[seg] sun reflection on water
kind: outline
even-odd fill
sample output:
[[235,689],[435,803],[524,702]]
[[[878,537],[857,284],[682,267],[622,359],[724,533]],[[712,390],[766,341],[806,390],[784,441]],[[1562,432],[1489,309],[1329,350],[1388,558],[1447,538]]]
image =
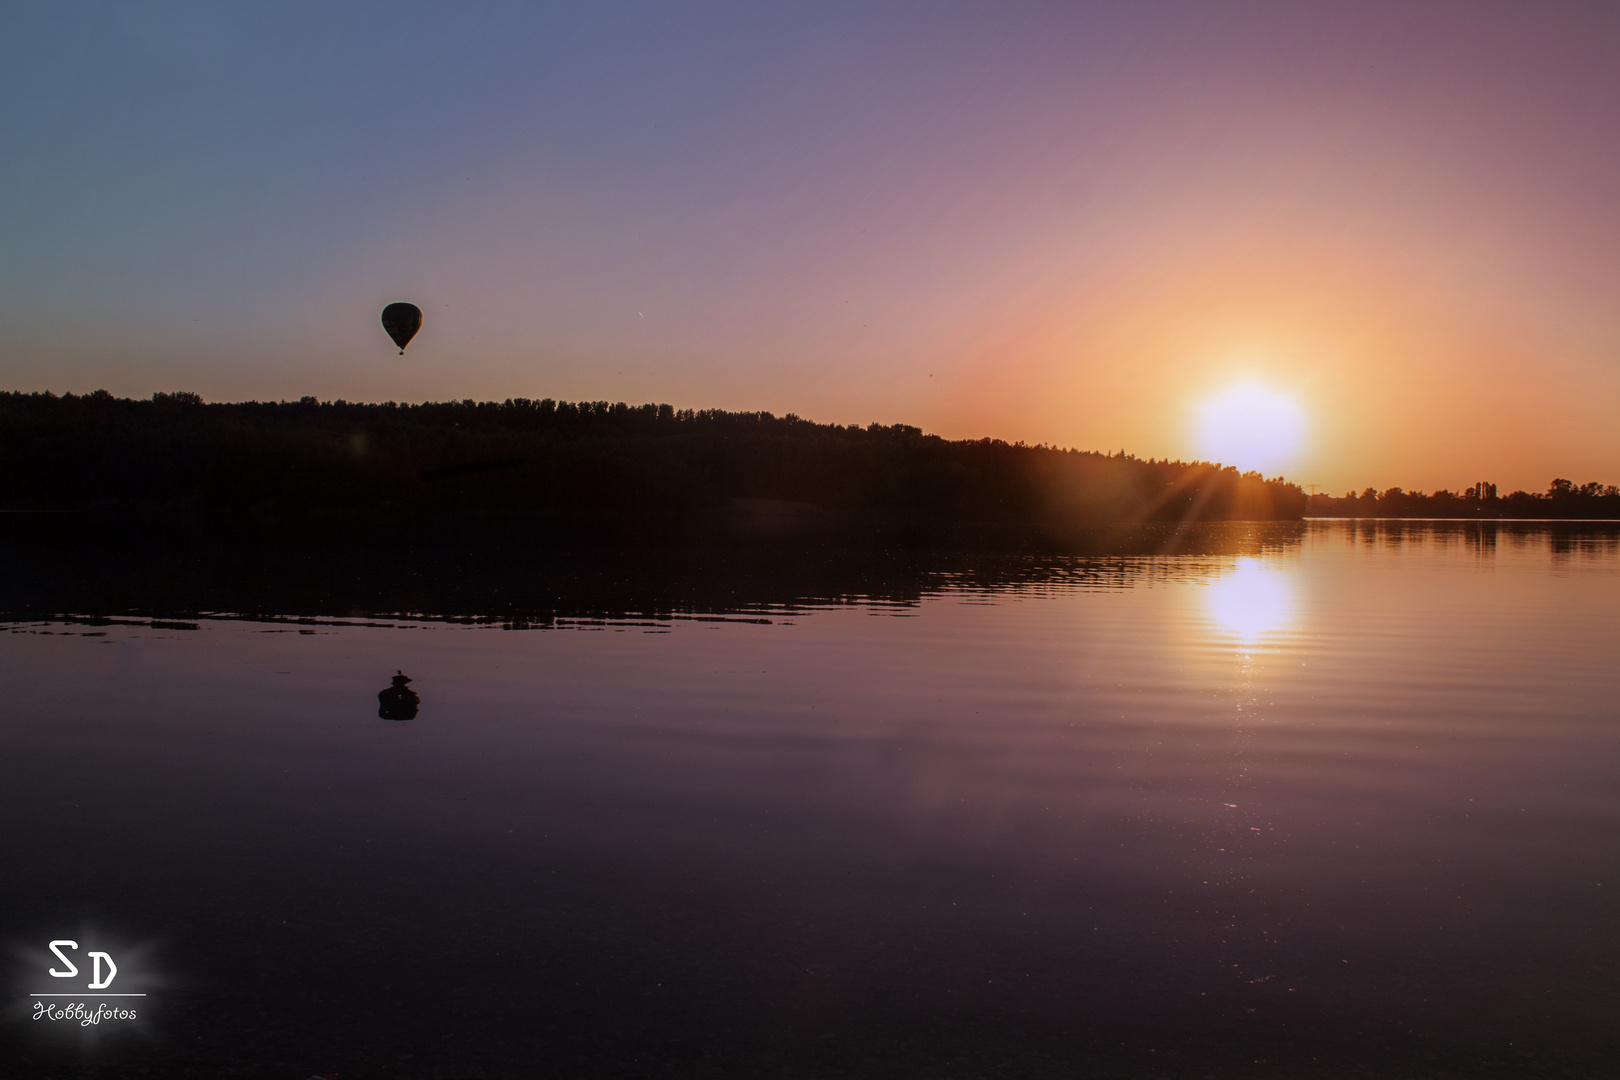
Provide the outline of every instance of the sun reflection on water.
[[1209,614],[1217,625],[1246,645],[1253,644],[1265,636],[1282,628],[1291,618],[1294,606],[1292,592],[1286,575],[1278,571],[1264,569],[1255,558],[1238,559],[1235,572],[1210,583],[1206,596]]

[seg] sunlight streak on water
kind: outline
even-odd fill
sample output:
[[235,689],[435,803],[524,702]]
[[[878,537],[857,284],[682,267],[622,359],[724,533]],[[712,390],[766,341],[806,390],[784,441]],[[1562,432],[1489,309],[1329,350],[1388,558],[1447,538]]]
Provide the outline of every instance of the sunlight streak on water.
[[1292,618],[1295,606],[1292,589],[1286,575],[1278,570],[1263,568],[1255,558],[1242,558],[1237,561],[1235,572],[1210,583],[1205,596],[1208,614],[1221,629],[1237,637],[1243,645],[1252,645],[1262,638],[1283,628]]

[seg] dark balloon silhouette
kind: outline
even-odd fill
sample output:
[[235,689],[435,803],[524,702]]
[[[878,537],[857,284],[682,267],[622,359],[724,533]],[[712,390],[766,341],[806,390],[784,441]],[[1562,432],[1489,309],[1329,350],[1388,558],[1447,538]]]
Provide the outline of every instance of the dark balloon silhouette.
[[402,721],[413,719],[417,716],[420,700],[417,694],[408,688],[409,678],[400,671],[391,679],[392,685],[379,692],[379,718]]
[[385,307],[381,314],[381,322],[386,332],[398,347],[401,356],[408,344],[421,327],[423,318],[420,309],[413,304],[402,302],[395,302]]

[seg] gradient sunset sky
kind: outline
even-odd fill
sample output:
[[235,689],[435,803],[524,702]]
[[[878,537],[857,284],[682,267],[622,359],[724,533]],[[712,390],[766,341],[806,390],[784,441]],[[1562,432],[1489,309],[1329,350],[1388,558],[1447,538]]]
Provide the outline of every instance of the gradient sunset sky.
[[[1256,381],[1296,397],[1310,419],[1307,450],[1284,472],[1327,488],[1544,487],[1552,477],[1620,482],[1620,4],[1022,3],[301,4],[268,3],[5,4],[0,24],[0,388],[129,394],[186,388],[214,401],[315,396],[355,400],[544,397],[766,410],[839,423],[908,422],[936,432],[1191,459],[1197,406],[1235,382]],[[394,299],[421,305],[425,330],[401,358],[380,331],[377,312]]]

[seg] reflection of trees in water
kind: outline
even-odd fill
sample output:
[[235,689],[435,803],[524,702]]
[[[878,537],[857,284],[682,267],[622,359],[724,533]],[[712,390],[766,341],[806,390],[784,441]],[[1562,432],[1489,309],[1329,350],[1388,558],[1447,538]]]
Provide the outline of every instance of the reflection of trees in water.
[[1578,532],[1555,530],[1550,533],[1549,540],[1552,553],[1556,557],[1579,555],[1590,557],[1612,555],[1620,548],[1620,536],[1614,533]]
[[1466,545],[1484,560],[1498,552],[1580,559],[1611,558],[1620,548],[1620,524],[1589,522],[1327,520],[1124,526],[1080,538],[1091,542],[1018,552],[974,547],[875,550],[778,544],[651,551],[613,545],[591,550],[549,549],[543,559],[520,545],[462,549],[319,544],[298,547],[195,543],[178,562],[171,543],[148,543],[141,533],[106,535],[62,518],[49,545],[7,543],[8,515],[0,515],[0,560],[8,560],[8,574],[0,576],[0,616],[29,618],[75,611],[77,619],[195,619],[198,611],[294,624],[329,619],[432,619],[530,629],[590,620],[766,617],[825,606],[866,605],[912,608],[934,596],[1128,589],[1229,571],[1232,559],[1284,554],[1325,540],[1364,548]]
[[1492,557],[1496,554],[1498,528],[1492,523],[1478,523],[1464,529],[1464,534],[1469,547],[1477,557],[1484,558]]
[[116,543],[81,527],[59,530],[60,544],[22,549],[5,543],[6,515],[0,515],[0,558],[13,572],[0,576],[0,618],[62,618],[90,624],[194,625],[198,614],[300,626],[430,620],[520,629],[612,624],[663,627],[672,620],[769,620],[823,607],[867,606],[903,612],[939,596],[1037,596],[1075,591],[1111,591],[1212,578],[1230,572],[1234,558],[1266,558],[1327,544],[1368,549],[1467,546],[1482,563],[1503,553],[1585,561],[1612,558],[1620,551],[1620,523],[1577,522],[1326,520],[1297,523],[1215,523],[1186,526],[1140,525],[1111,530],[1087,553],[1058,551],[1014,553],[967,549],[918,551],[757,546],[652,552],[614,546],[592,551],[550,550],[542,560],[527,548],[456,549],[319,546],[304,549],[196,544],[183,564],[174,559],[172,544],[145,546],[141,535]]
[[200,612],[235,613],[252,618],[424,618],[490,622],[517,627],[554,625],[558,620],[751,616],[771,611],[845,604],[916,605],[932,595],[1084,588],[1124,589],[1197,573],[1233,556],[1255,557],[1297,548],[1310,527],[1300,522],[1146,523],[1062,535],[987,527],[978,533],[932,536],[933,546],[846,547],[766,541],[663,549],[607,544],[537,549],[498,532],[476,533],[473,547],[415,544],[269,543],[251,546],[196,537],[177,560],[175,543],[135,530],[99,530],[61,514],[27,544],[7,542],[12,515],[0,515],[0,558],[12,572],[0,576],[0,612],[28,615],[69,611],[96,617],[142,612],[189,618]]
[[391,678],[391,686],[379,692],[379,718],[391,720],[410,720],[417,716],[420,700],[418,695],[407,687],[412,680],[401,671]]
[[1522,554],[1541,549],[1556,559],[1579,558],[1612,558],[1620,549],[1620,525],[1614,522],[1573,520],[1521,521],[1507,519],[1457,520],[1358,519],[1318,519],[1311,524],[1313,531],[1333,530],[1350,540],[1371,547],[1424,546],[1445,549],[1462,544],[1483,560],[1495,557],[1500,545]]

